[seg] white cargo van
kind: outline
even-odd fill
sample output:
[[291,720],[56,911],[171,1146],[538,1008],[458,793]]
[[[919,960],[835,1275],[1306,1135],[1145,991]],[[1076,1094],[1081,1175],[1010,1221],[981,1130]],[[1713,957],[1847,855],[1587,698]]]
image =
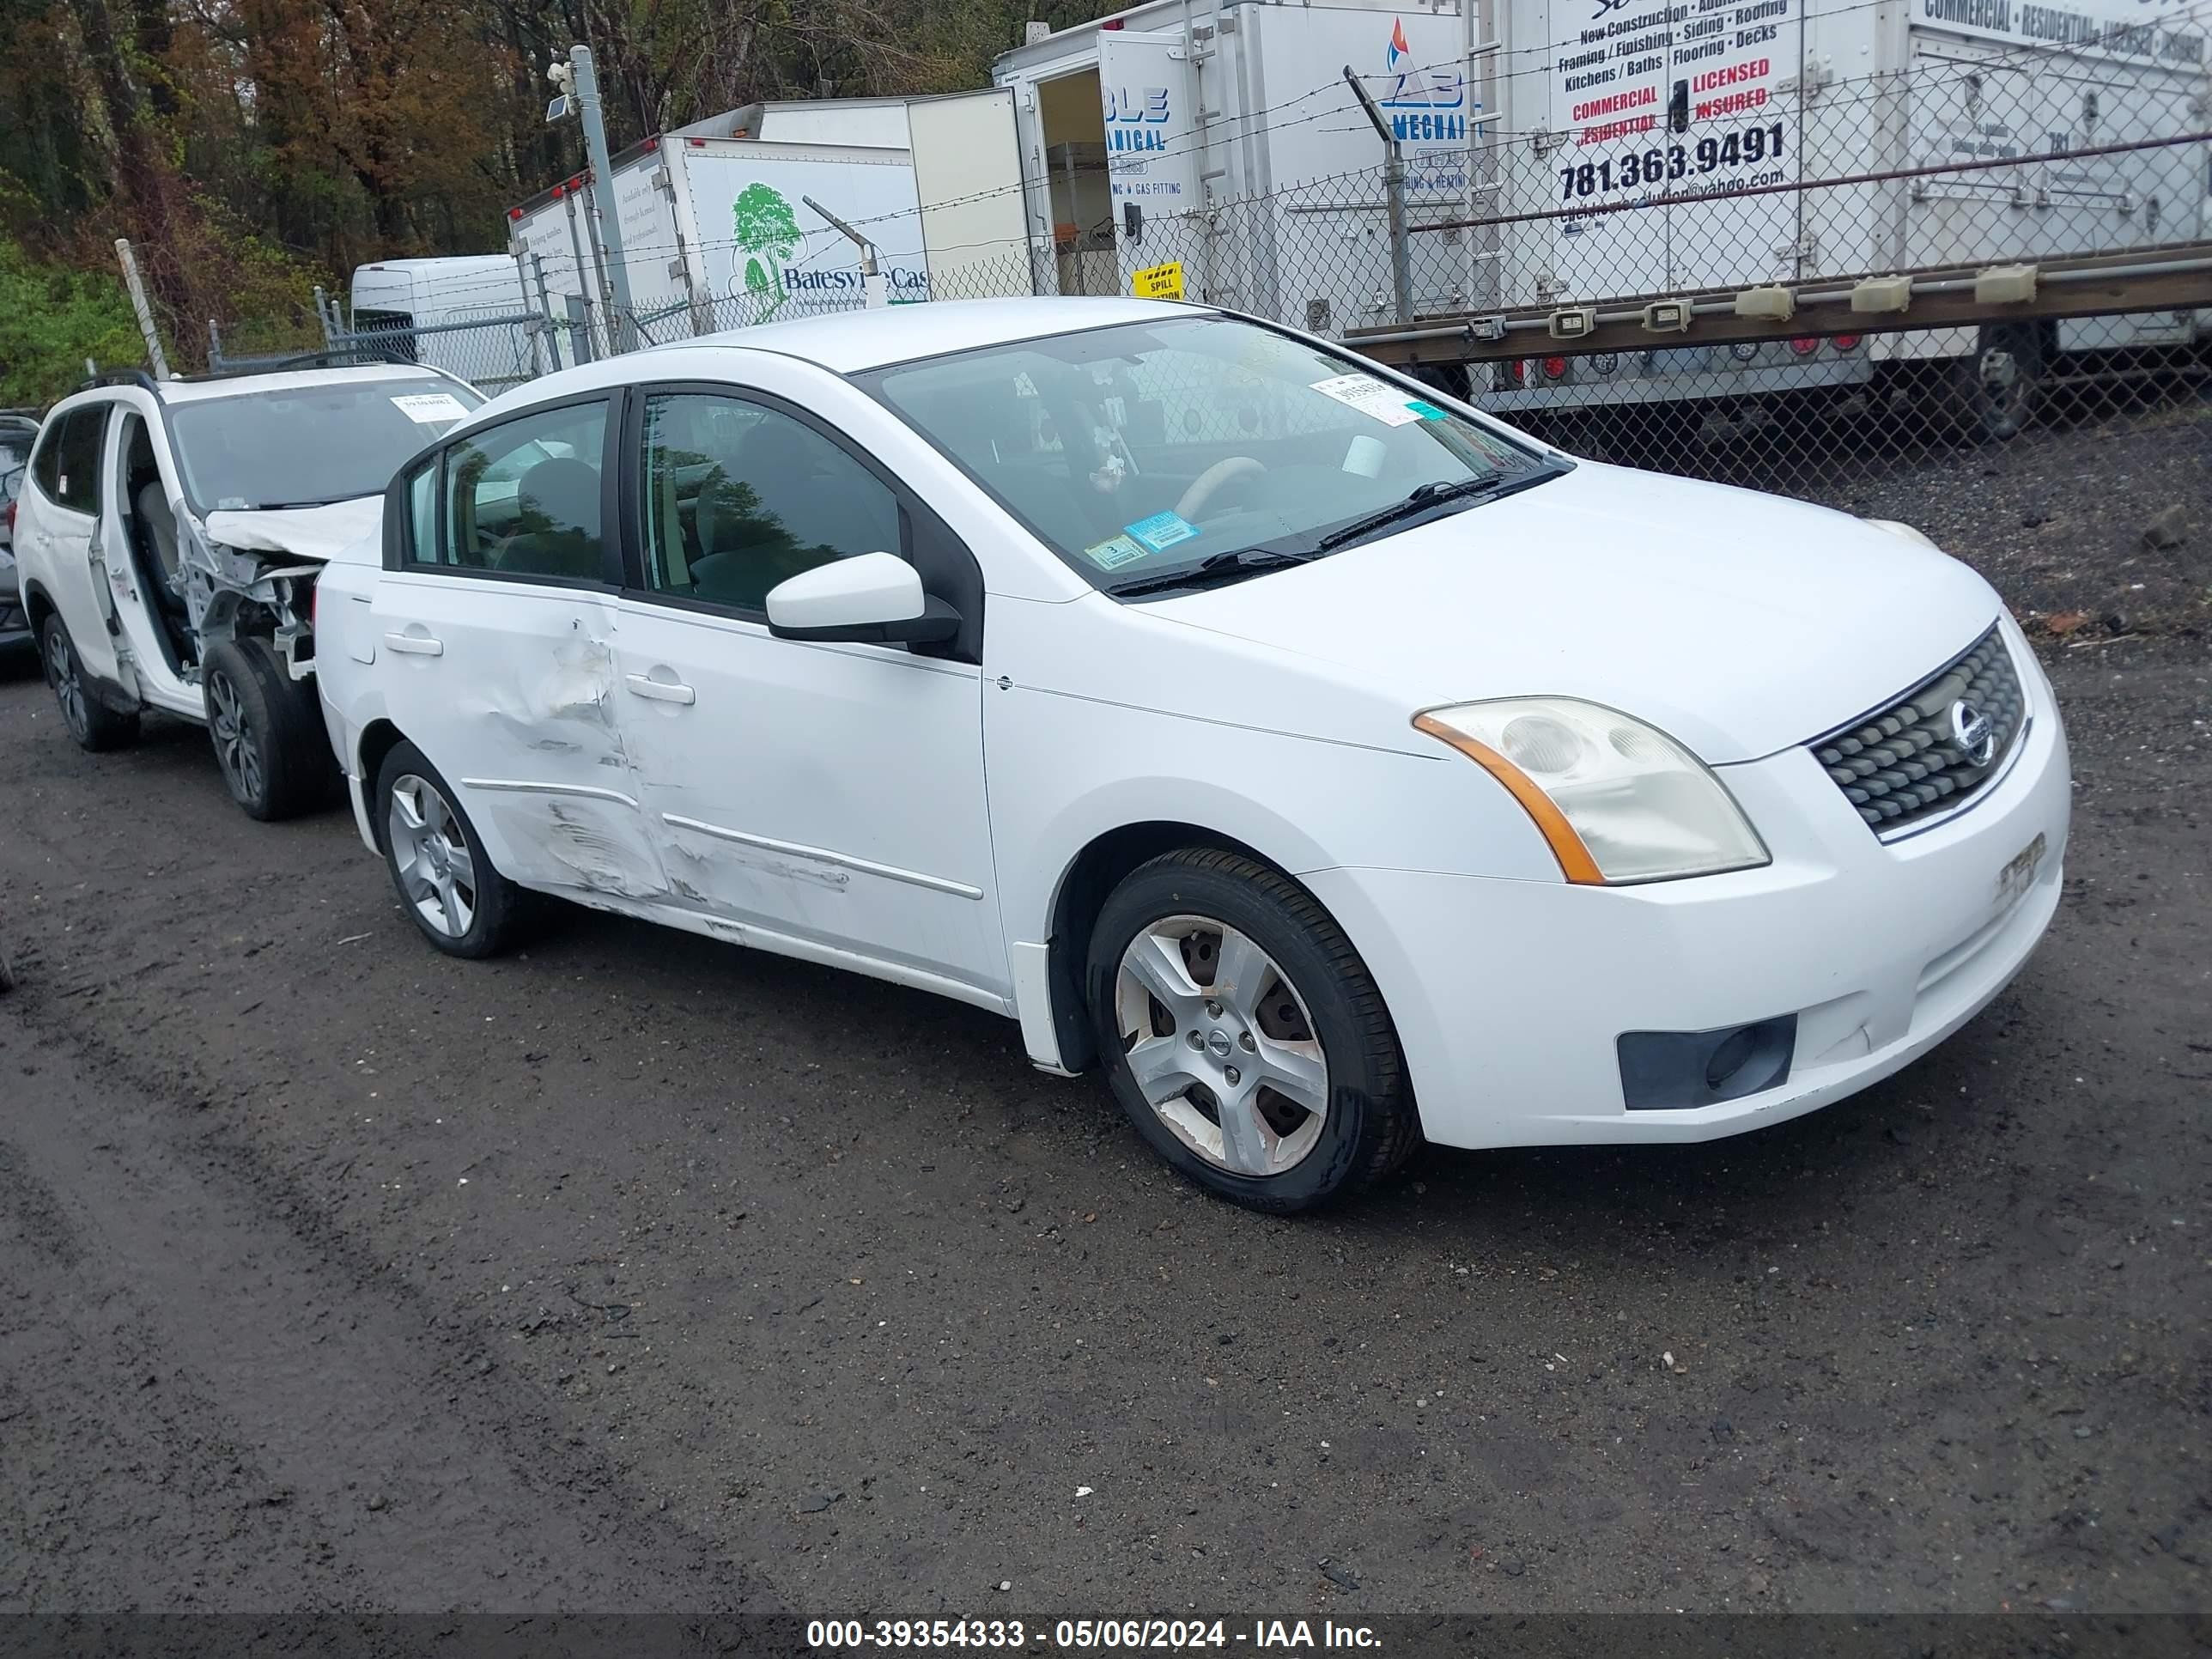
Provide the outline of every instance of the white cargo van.
[[516,261],[509,254],[388,259],[359,266],[351,276],[350,327],[356,334],[390,332],[398,337],[390,355],[393,361],[417,362],[456,374],[489,392],[495,392],[540,372],[533,362],[531,332],[518,319],[522,313],[537,311],[534,297],[525,295]]

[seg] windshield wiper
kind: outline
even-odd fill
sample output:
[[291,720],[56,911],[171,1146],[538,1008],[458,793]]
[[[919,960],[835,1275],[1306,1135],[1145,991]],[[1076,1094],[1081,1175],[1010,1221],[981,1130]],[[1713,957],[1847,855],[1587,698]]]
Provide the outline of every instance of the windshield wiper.
[[1316,551],[1332,551],[1372,533],[1444,504],[1463,501],[1468,504],[1499,499],[1560,476],[1565,468],[1550,468],[1510,475],[1468,478],[1454,482],[1433,481],[1417,486],[1403,499],[1329,533],[1316,543]]
[[1255,547],[1212,555],[1196,564],[1159,574],[1139,577],[1109,586],[1105,591],[1118,597],[1209,586],[1306,562],[1320,556],[1320,552],[1276,552]]

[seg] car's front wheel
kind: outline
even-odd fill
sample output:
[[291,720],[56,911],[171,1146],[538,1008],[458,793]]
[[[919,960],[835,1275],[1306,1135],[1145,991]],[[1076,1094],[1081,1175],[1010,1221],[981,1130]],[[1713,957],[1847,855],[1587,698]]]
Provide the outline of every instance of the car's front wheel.
[[273,645],[258,637],[220,641],[209,651],[203,665],[203,690],[210,741],[227,785],[238,805],[256,820],[273,823],[325,804],[333,790],[337,770],[311,687],[293,680]]
[[378,828],[393,885],[410,919],[434,946],[452,956],[477,959],[498,954],[513,942],[522,916],[524,892],[494,868],[471,821],[458,804],[451,787],[414,744],[402,740],[391,750],[380,768],[374,798],[380,815]]
[[1158,857],[1133,871],[1107,899],[1092,936],[1086,981],[1096,1033],[1115,1095],[1140,1133],[1167,1162],[1206,1188],[1254,1209],[1282,1213],[1312,1208],[1361,1190],[1395,1170],[1419,1142],[1418,1118],[1398,1043],[1380,992],[1348,939],[1312,896],[1275,870],[1227,850],[1189,848]]
[[137,714],[118,713],[106,706],[88,678],[71,638],[58,613],[48,615],[41,632],[41,658],[45,676],[71,737],[86,750],[98,752],[121,747],[135,740],[140,730]]

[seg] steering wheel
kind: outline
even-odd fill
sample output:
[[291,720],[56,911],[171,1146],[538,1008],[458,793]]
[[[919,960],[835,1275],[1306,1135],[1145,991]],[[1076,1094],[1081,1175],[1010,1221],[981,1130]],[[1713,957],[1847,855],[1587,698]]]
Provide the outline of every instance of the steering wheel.
[[1262,476],[1267,470],[1263,464],[1254,458],[1239,456],[1224,459],[1206,468],[1187,489],[1176,504],[1176,515],[1189,520],[1195,520],[1220,490],[1236,480]]

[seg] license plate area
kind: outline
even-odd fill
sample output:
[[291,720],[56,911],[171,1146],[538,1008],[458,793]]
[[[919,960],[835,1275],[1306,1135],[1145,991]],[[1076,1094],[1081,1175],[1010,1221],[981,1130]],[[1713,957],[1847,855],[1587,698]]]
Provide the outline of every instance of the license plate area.
[[2000,871],[1996,880],[1995,905],[2001,910],[2011,908],[2034,884],[2041,865],[2049,851],[2046,833],[2039,831],[2027,845],[2012,857]]

